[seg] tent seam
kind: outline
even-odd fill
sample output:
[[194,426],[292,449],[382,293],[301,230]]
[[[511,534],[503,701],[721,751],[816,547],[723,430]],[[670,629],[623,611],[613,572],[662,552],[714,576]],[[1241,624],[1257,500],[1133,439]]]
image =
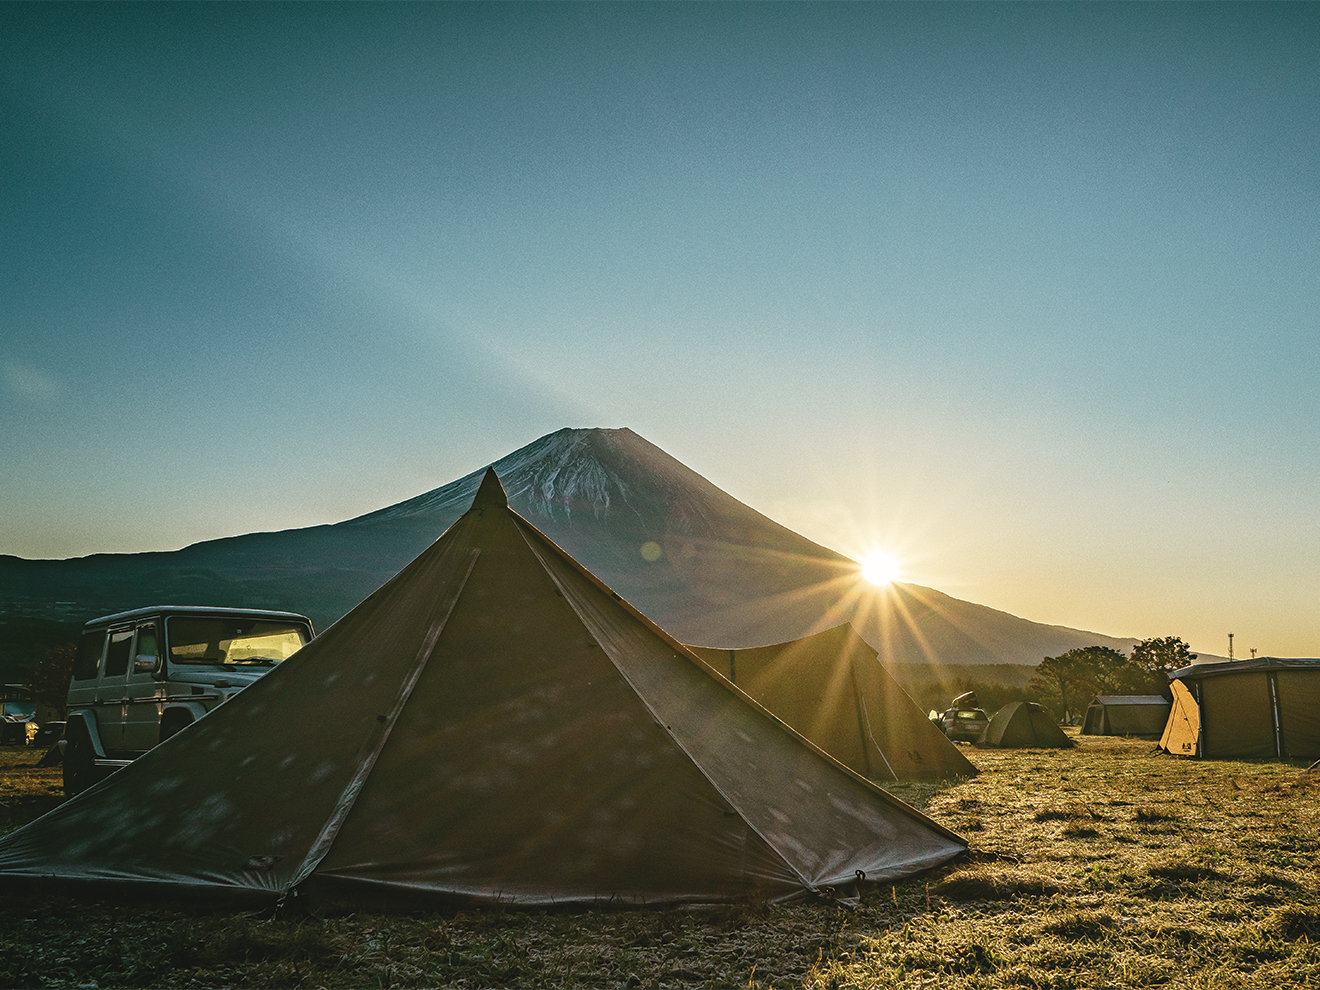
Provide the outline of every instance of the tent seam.
[[856,692],[858,700],[862,713],[866,734],[872,745],[880,756],[892,778],[897,781],[898,777],[889,762],[883,750],[875,739],[871,727],[866,701],[860,692]]
[[406,705],[456,605],[481,553],[480,549],[474,548],[468,551],[467,565],[437,620],[424,639],[409,677],[401,687],[374,743],[362,748],[368,751],[342,793],[324,827],[285,889],[285,896],[308,878],[325,859],[359,796],[393,730],[398,716]]

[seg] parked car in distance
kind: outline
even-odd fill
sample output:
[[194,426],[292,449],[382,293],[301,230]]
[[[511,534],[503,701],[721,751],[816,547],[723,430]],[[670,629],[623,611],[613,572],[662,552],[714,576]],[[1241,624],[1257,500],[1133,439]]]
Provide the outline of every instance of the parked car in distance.
[[961,708],[955,707],[947,710],[940,716],[938,723],[940,728],[950,740],[956,741],[977,742],[989,723],[989,719],[985,712],[978,708]]
[[38,729],[36,721],[36,704],[30,701],[12,700],[0,701],[0,745],[26,745],[36,736]]
[[63,775],[65,794],[76,795],[104,776],[120,768],[206,714],[302,648],[314,636],[310,620],[296,613],[250,609],[180,606],[153,606],[96,618],[86,622],[78,648],[68,694],[64,736]]

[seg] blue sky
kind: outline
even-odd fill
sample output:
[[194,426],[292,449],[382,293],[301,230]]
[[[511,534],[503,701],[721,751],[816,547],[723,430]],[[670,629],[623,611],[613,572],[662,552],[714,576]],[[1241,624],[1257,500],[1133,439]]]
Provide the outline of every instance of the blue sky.
[[628,426],[772,518],[853,556],[882,543],[903,557],[908,579],[1034,619],[1126,636],[1181,635],[1204,653],[1247,653],[1320,656],[1320,123],[1320,6],[1309,4],[952,4],[6,5],[0,13],[0,552],[35,558],[177,548],[200,539],[341,520],[439,486],[561,426]]

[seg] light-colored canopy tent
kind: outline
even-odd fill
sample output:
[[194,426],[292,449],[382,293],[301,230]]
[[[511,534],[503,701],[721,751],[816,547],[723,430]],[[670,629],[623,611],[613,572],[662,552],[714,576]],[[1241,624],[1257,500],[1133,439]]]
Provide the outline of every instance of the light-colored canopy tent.
[[1162,733],[1167,723],[1171,706],[1169,701],[1159,695],[1140,695],[1136,696],[1096,696],[1088,707],[1081,733],[1087,735],[1158,735]]
[[1190,690],[1181,680],[1172,680],[1171,685],[1173,700],[1169,716],[1159,743],[1159,749],[1178,755],[1199,756],[1200,722],[1199,707]]
[[[1320,756],[1320,659],[1286,658],[1256,658],[1224,663],[1196,664],[1171,673],[1175,692],[1175,710],[1170,717],[1170,728],[1160,745],[1170,752],[1207,757],[1277,758],[1315,759]],[[1189,699],[1183,702],[1184,713],[1195,703],[1198,723],[1194,737],[1189,738],[1190,728],[1171,725],[1178,712],[1178,687],[1181,683]]]
[[738,687],[816,745],[858,773],[880,783],[906,779],[942,779],[976,775],[976,769],[915,704],[881,665],[875,652],[847,623],[805,638],[765,647],[734,650],[689,647],[716,675]]
[[1072,746],[1072,742],[1061,729],[1052,713],[1042,706],[1029,702],[1013,702],[996,711],[977,744],[1001,748],[1066,748]]
[[896,879],[945,862],[965,849],[965,841],[817,750],[741,693],[711,676],[691,654],[603,586],[511,510],[496,476],[489,472],[468,512],[412,564],[308,646],[236,697],[123,770],[0,841],[0,878],[55,878],[70,886],[99,882],[177,893],[242,895],[271,902],[390,906],[437,898],[504,904],[704,903],[746,899],[785,900],[829,889],[844,895],[857,878]]

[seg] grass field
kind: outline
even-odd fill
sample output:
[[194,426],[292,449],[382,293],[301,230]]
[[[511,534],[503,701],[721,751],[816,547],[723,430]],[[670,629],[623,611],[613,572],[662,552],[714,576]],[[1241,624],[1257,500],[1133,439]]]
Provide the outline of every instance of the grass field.
[[[1320,773],[1282,762],[1186,761],[1157,753],[1150,742],[1082,737],[1078,749],[1058,751],[968,750],[981,775],[948,785],[896,787],[897,793],[972,840],[971,854],[941,870],[895,885],[867,885],[859,909],[823,903],[694,911],[565,912],[477,910],[276,920],[269,915],[51,899],[0,906],[0,987],[809,987],[1298,988],[1320,986]],[[57,801],[59,772],[32,769],[37,754],[0,750],[0,803],[13,823]]]

